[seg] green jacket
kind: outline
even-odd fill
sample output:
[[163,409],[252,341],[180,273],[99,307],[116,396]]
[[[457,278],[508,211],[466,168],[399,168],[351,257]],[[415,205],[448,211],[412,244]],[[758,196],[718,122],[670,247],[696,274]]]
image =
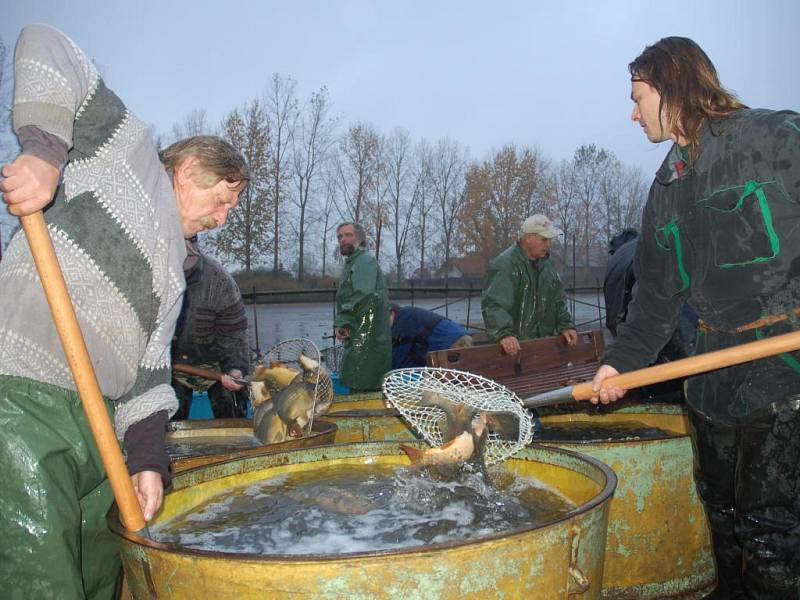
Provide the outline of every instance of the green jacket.
[[[673,146],[655,177],[643,215],[642,230],[634,262],[638,285],[625,323],[620,325],[620,332],[605,353],[604,362],[623,372],[643,367],[651,362],[674,329],[684,301],[688,300],[710,331],[714,347],[742,343],[767,332],[726,333],[765,317],[800,307],[800,117],[796,112],[744,109],[723,120],[702,126],[699,155],[693,168],[681,168],[682,154],[677,146]],[[712,398],[692,407],[714,418],[747,415],[775,400],[758,393],[760,382],[752,382],[747,396],[739,399]]]
[[518,243],[514,243],[490,262],[482,294],[482,313],[490,341],[496,343],[506,336],[515,336],[519,341],[556,335],[567,329],[574,328],[573,320],[566,307],[565,293],[560,277],[548,258],[531,261]]
[[391,369],[391,330],[389,322],[389,307],[388,292],[385,279],[374,257],[368,254],[360,247],[346,260],[336,297],[337,313],[334,322],[336,327],[348,327],[350,335],[339,373],[339,380],[349,388],[357,390],[371,390],[380,388],[384,374]]

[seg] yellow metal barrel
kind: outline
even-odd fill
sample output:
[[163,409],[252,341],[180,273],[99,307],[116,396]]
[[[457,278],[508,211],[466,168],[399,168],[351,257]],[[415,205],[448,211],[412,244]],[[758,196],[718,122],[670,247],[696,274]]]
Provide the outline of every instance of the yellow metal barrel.
[[240,418],[173,421],[168,424],[166,440],[172,471],[176,473],[200,466],[222,462],[233,459],[272,453],[333,443],[336,435],[336,425],[332,422],[318,419],[313,422],[311,433],[306,437],[290,439],[280,443],[257,445],[254,438],[252,420]]
[[325,419],[335,424],[337,428],[335,438],[335,443],[346,443],[370,441],[398,441],[418,439],[396,409],[365,409],[343,410],[326,414]]
[[[612,471],[600,462],[559,448],[528,447],[506,464],[512,471],[537,478],[576,504],[574,509],[558,519],[476,539],[436,544],[402,550],[336,555],[247,555],[185,549],[179,546],[157,543],[121,528],[115,508],[109,513],[109,525],[119,535],[128,594],[135,599],[258,598],[302,597],[320,599],[410,598],[441,599],[527,598],[571,600],[600,598],[608,508],[617,481]],[[409,464],[406,456],[395,441],[325,446],[235,460],[178,473],[155,523],[185,512],[227,489],[277,475],[339,464]]]
[[333,402],[327,414],[344,411],[361,410],[376,410],[389,408],[383,399],[381,390],[353,393],[345,394],[335,394]]
[[550,440],[543,442],[591,456],[610,466],[618,476],[618,485],[610,510],[606,554],[603,599],[703,598],[715,585],[715,568],[706,516],[696,491],[693,475],[693,452],[684,409],[678,404],[636,403],[605,413],[576,412],[564,413],[541,411],[542,427],[570,422],[587,422],[605,426],[633,422],[670,431],[673,435],[653,439],[600,441]]

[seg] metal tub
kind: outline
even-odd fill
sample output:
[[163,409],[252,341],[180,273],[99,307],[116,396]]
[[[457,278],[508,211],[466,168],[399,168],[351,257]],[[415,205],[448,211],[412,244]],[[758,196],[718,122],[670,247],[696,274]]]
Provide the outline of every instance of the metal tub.
[[597,442],[547,441],[542,443],[572,450],[594,457],[611,467],[618,477],[618,484],[609,515],[603,597],[608,599],[703,598],[714,588],[715,569],[709,531],[704,510],[696,491],[693,475],[693,452],[683,406],[672,404],[640,403],[621,406],[612,412],[602,413],[540,411],[542,425],[579,421],[588,421],[609,425],[632,421],[675,432],[678,436],[643,440]]
[[168,423],[166,438],[167,448],[174,450],[169,454],[173,474],[200,466],[217,463],[229,460],[333,443],[336,435],[336,424],[320,419],[313,421],[311,434],[303,438],[291,439],[281,443],[253,446],[245,442],[253,439],[253,431],[252,420],[240,418],[224,419],[172,421]]
[[[518,474],[535,476],[574,502],[577,507],[559,519],[474,540],[444,543],[402,550],[325,556],[238,555],[189,549],[157,543],[121,528],[115,506],[109,514],[109,524],[119,536],[129,598],[271,598],[304,597],[319,599],[366,598],[454,599],[487,597],[553,599],[600,598],[608,508],[616,482],[613,472],[599,461],[555,448],[528,447],[506,464]],[[408,459],[395,442],[326,445],[325,446],[242,459],[202,467],[178,474],[155,522],[175,516],[230,487],[297,470],[306,470],[334,464],[408,464]]]

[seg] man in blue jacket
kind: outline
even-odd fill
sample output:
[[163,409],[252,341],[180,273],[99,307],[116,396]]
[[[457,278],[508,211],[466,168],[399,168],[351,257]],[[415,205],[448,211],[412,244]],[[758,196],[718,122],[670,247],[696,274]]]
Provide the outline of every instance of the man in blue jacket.
[[392,302],[390,306],[390,317],[392,340],[392,369],[426,366],[426,353],[438,350],[469,347],[473,345],[472,338],[468,330],[462,325],[432,311],[412,306],[401,306]]

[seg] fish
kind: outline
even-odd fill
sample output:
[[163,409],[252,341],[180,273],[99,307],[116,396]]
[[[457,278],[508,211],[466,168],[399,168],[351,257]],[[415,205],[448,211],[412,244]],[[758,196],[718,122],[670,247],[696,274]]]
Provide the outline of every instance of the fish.
[[288,386],[301,372],[296,369],[292,368],[282,363],[275,362],[268,367],[260,365],[255,369],[250,382],[264,382],[268,390],[272,392],[278,391]]
[[482,414],[475,414],[471,420],[468,426],[456,436],[440,446],[422,449],[412,446],[401,444],[400,448],[407,454],[413,465],[425,467],[457,467],[462,470],[467,464],[469,470],[475,471],[486,474],[486,469],[483,457],[483,452],[488,435],[488,429]]
[[273,397],[274,409],[278,416],[288,425],[290,437],[302,437],[305,428],[312,419],[314,411],[314,385],[301,381],[293,381],[290,385],[279,392]]
[[313,417],[314,405],[314,386],[301,380],[295,380],[289,385],[275,393],[270,400],[258,406],[254,411],[254,434],[263,443],[279,443],[289,439],[302,437]]
[[494,434],[494,438],[503,440],[516,441],[519,439],[519,416],[506,412],[497,412],[489,411],[480,414],[484,415],[484,420],[490,432]]
[[303,381],[316,385],[316,401],[314,411],[315,416],[319,416],[328,412],[333,402],[334,397],[333,390],[333,384],[329,373],[322,363],[301,354],[297,360],[303,370]]
[[272,395],[265,382],[263,381],[252,381],[250,387],[250,398],[254,411],[261,405],[271,399]]
[[267,401],[254,410],[254,435],[264,444],[270,444],[282,442],[289,438],[289,432],[288,427],[277,414],[274,409],[272,401]]

